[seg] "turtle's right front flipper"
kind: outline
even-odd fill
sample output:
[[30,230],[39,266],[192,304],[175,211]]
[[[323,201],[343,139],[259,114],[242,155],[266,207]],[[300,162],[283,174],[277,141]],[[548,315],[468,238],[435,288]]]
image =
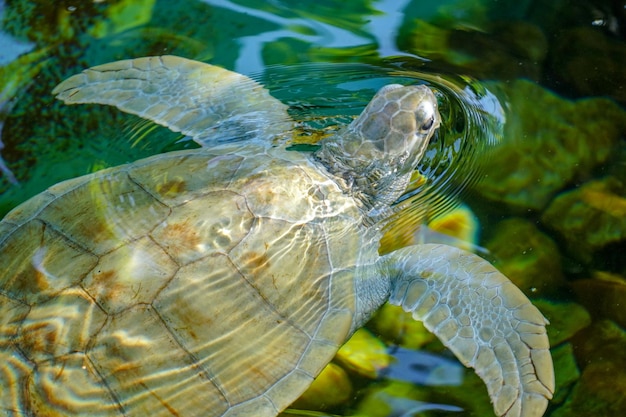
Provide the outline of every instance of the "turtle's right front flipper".
[[486,384],[497,416],[511,417],[542,417],[554,390],[554,373],[545,326],[547,321],[518,288],[486,261],[477,256],[450,246],[426,244],[404,248],[382,257],[383,273],[391,277],[391,303],[402,306],[405,311],[411,311],[414,318],[424,322],[425,327],[436,335],[459,359],[465,366],[472,367]]
[[160,56],[118,61],[90,68],[61,82],[52,92],[67,104],[93,103],[110,105],[128,113],[134,114],[191,137],[202,146],[211,146],[221,142],[244,140],[260,140],[270,144],[270,139],[275,135],[287,132],[292,128],[293,122],[286,112],[287,106],[271,96],[268,91],[259,84],[246,76],[204,63],[174,56]]

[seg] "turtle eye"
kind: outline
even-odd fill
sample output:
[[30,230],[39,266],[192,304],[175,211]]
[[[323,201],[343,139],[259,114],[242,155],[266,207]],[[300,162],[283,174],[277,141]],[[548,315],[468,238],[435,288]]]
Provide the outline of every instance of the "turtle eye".
[[434,116],[432,116],[426,120],[419,129],[423,132],[430,130],[434,123]]

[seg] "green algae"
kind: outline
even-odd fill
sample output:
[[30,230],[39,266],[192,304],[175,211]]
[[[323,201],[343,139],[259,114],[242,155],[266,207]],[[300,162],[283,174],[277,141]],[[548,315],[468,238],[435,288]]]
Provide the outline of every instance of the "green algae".
[[589,261],[594,253],[610,244],[626,240],[626,185],[616,178],[608,177],[598,180],[592,180],[579,187],[559,195],[554,199],[542,215],[542,221],[560,235],[570,253],[582,260]]
[[528,294],[540,295],[553,291],[564,283],[564,277],[562,272],[561,259],[558,247],[549,236],[542,232],[530,221],[520,218],[511,218],[498,223],[491,238],[485,244],[496,267],[510,279],[520,288]]
[[551,414],[556,417],[585,417],[592,416],[596,417],[626,415],[626,409],[626,373],[622,371],[626,368],[626,331],[609,321],[599,321],[578,336],[574,343],[577,362],[581,368],[581,376],[565,403]]

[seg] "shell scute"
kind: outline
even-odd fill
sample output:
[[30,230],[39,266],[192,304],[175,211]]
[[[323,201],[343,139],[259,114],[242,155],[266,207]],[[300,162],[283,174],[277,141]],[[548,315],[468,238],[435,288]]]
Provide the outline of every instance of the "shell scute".
[[[29,410],[29,413],[16,414],[20,417],[34,415],[39,416],[62,417],[77,415],[87,415],[95,417],[117,417],[124,414],[117,401],[111,394],[87,357],[82,353],[73,353],[57,358],[53,361],[46,361],[38,364],[36,372],[29,375],[26,385],[29,393],[29,403],[26,409],[23,404],[18,410]],[[68,386],[73,388],[68,391]]]
[[69,240],[58,231],[39,219],[35,219],[13,230],[0,245],[0,268],[3,272],[0,276],[0,284],[1,292],[14,299],[29,305],[38,304],[54,296],[64,289],[78,284],[97,263],[97,257],[82,247]]
[[45,302],[33,305],[21,324],[16,344],[22,353],[30,360],[38,364],[72,353],[85,350],[90,340],[103,325],[106,318],[105,314],[81,287],[72,287],[58,294],[53,298]]
[[248,234],[253,222],[253,216],[247,207],[244,197],[235,192],[225,191],[213,191],[190,200],[179,206],[174,207],[170,216],[153,230],[150,234],[154,241],[159,243],[179,265],[185,265],[209,254],[216,252],[227,253],[234,247]]
[[157,243],[147,237],[142,237],[101,256],[98,265],[89,272],[82,284],[85,289],[108,314],[115,314],[139,303],[148,303],[152,302],[157,293],[162,289],[178,270],[178,266]]
[[87,354],[94,367],[123,410],[132,410],[132,415],[158,416],[185,415],[195,415],[197,409],[207,409],[207,403],[218,415],[228,407],[219,389],[212,383],[208,375],[199,369],[198,360],[180,345],[153,307],[145,304],[139,304],[117,315],[110,316],[106,324],[98,334]]
[[302,350],[310,343],[309,337],[293,325],[243,277],[231,260],[225,254],[214,254],[183,267],[156,299],[153,305],[183,348],[196,358],[198,365],[210,375],[212,380],[226,396],[230,405],[239,404],[263,394],[267,387],[291,372],[300,360]]
[[293,224],[285,221],[268,218],[258,218],[248,236],[232,250],[229,256],[248,283],[271,305],[285,318],[289,319],[292,324],[310,336],[314,334],[328,308],[330,297],[331,267],[323,233],[320,227],[312,224]]
[[89,180],[66,192],[51,202],[39,213],[38,218],[60,231],[69,239],[98,255],[108,252],[126,243],[145,235],[166,218],[170,211],[168,207],[159,202],[141,187],[130,179],[124,168],[92,176]]
[[232,178],[236,176],[240,166],[246,158],[242,155],[226,153],[222,154],[214,154],[206,150],[192,152],[174,152],[159,156],[157,165],[149,160],[140,161],[129,168],[128,174],[135,182],[161,202],[171,207],[177,206],[213,191],[218,191],[227,189]]

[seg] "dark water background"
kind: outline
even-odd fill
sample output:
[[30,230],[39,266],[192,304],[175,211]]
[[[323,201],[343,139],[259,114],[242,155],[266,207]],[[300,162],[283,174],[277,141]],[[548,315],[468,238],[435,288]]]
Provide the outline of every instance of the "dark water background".
[[[575,1],[401,0],[234,1],[216,0],[175,2],[151,0],[101,1],[15,1],[0,2],[0,121],[2,168],[0,214],[58,181],[166,151],[194,145],[161,128],[101,106],[65,106],[54,100],[50,90],[61,80],[88,67],[115,60],[151,55],[174,54],[214,64],[251,76],[264,84],[278,99],[291,106],[290,114],[311,132],[347,122],[362,109],[376,89],[390,82],[430,84],[438,93],[445,124],[418,170],[429,182],[416,198],[416,205],[430,204],[436,214],[461,201],[470,206],[480,221],[481,240],[475,242],[491,260],[535,301],[551,322],[550,333],[557,374],[557,392],[548,414],[555,416],[626,416],[626,172],[626,43],[626,1]],[[483,406],[484,387],[465,372],[463,381],[433,386],[423,380],[393,400],[380,394],[394,385],[390,380],[369,381],[350,374],[354,400],[330,410],[340,415],[491,415],[489,405]],[[428,411],[430,403],[445,404]],[[447,359],[438,346],[429,346]]]

